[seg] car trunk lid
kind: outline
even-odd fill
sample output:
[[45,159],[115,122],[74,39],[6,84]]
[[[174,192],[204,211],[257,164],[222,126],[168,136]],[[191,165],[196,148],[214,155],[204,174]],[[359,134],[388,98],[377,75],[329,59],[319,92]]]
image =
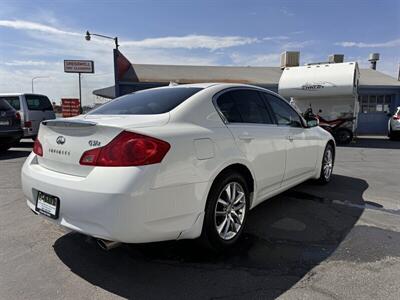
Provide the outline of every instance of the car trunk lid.
[[93,167],[80,165],[79,161],[85,151],[104,146],[110,142],[120,133],[125,130],[134,131],[135,128],[139,128],[151,126],[160,126],[168,122],[169,116],[157,117],[153,118],[150,116],[127,116],[123,117],[117,116],[98,116],[84,117],[65,119],[50,120],[42,122],[38,137],[43,149],[43,157],[38,156],[38,163],[45,168],[61,173],[85,177],[89,174]]

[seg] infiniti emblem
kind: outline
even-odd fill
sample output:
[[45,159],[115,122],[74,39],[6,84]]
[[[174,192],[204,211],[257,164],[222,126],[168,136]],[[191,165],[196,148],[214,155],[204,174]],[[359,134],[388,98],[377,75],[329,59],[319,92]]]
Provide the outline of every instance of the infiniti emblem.
[[1,115],[3,118],[6,114],[7,113],[2,111],[1,114]]
[[60,145],[63,145],[66,141],[65,137],[61,136],[58,136],[56,140],[56,143]]

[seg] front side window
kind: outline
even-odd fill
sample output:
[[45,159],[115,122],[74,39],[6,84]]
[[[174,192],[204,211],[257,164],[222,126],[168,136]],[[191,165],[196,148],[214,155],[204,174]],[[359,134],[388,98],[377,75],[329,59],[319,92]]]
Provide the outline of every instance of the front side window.
[[96,109],[93,110],[88,114],[93,115],[141,115],[162,114],[170,111],[198,92],[202,90],[201,88],[177,87],[165,88],[145,90],[125,95],[115,99],[103,105]]
[[250,123],[269,124],[273,124],[272,118],[271,118],[267,108],[264,103],[258,91],[254,90],[246,90],[232,90],[225,93],[218,97],[217,104],[220,110],[228,122],[233,123]]
[[284,100],[278,98],[278,97],[268,94],[269,95],[265,95],[269,104],[271,107],[276,119],[278,125],[281,125],[295,127],[302,127],[302,123],[300,117],[292,107],[287,103],[286,104]]
[[48,98],[44,96],[36,95],[25,95],[25,97],[28,109],[30,110],[37,111],[44,111],[53,110],[52,106]]
[[8,102],[15,110],[20,110],[20,101],[18,96],[2,96],[1,95],[0,100],[4,100]]

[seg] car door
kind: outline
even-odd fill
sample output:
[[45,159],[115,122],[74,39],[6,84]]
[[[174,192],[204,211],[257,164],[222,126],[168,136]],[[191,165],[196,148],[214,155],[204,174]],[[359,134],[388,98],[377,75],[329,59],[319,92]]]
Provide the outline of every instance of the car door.
[[244,89],[240,88],[226,91],[217,98],[216,102],[219,109],[225,118],[227,126],[233,135],[239,149],[250,163],[254,173],[257,186],[258,197],[254,200],[254,204],[262,200],[265,195],[274,190],[280,187],[284,174],[286,154],[286,141],[282,131],[286,128],[279,128],[275,123],[259,92],[255,89]]
[[305,127],[300,116],[288,102],[272,94],[265,93],[264,97],[271,109],[276,120],[278,127],[286,128],[285,134],[287,151],[286,160],[286,166],[283,184],[287,185],[297,181],[302,178],[308,177],[315,172],[317,158],[318,142],[318,138],[313,131]]
[[32,125],[32,129],[30,132],[31,135],[37,135],[39,128],[40,124],[43,120],[50,119],[54,119],[54,114],[52,106],[50,102],[47,97],[41,95],[27,94],[25,97],[28,113],[29,117],[27,118],[31,121]]
[[36,135],[38,131],[40,124],[40,123],[43,119],[43,113],[41,110],[41,103],[40,99],[38,95],[34,95],[28,94],[29,95],[25,95],[25,101],[27,109],[26,117],[25,118],[26,124],[31,124],[29,130],[29,135]]

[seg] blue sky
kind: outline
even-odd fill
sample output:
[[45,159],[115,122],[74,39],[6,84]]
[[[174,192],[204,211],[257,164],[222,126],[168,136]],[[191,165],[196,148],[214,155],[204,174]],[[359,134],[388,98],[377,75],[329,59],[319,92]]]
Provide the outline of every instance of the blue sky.
[[91,59],[95,61],[96,74],[83,76],[83,103],[92,103],[94,98],[90,91],[112,84],[112,42],[96,39],[88,42],[83,39],[85,30],[119,37],[122,51],[132,62],[143,63],[229,65],[279,66],[279,53],[285,50],[301,50],[301,64],[326,60],[330,53],[343,53],[346,61],[358,61],[362,67],[366,67],[369,52],[381,52],[381,60],[378,64],[378,70],[396,77],[400,57],[400,0],[353,0],[243,1],[171,1],[167,0],[113,1],[63,1],[59,0],[45,1],[0,0],[0,92],[30,91],[32,76],[49,76],[35,81],[35,91],[47,94],[56,102],[62,97],[77,97],[77,74],[63,74],[63,59]]

